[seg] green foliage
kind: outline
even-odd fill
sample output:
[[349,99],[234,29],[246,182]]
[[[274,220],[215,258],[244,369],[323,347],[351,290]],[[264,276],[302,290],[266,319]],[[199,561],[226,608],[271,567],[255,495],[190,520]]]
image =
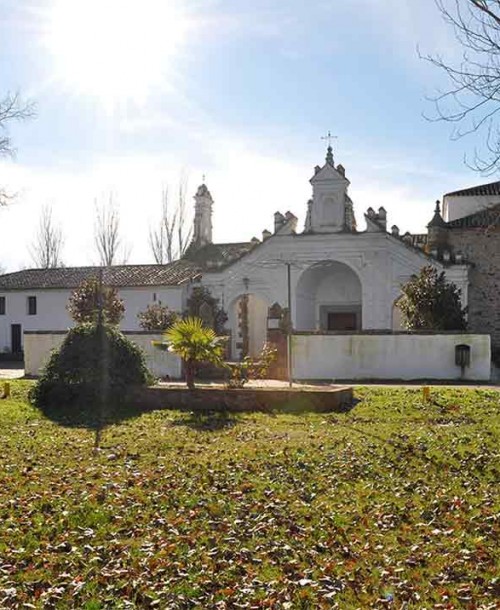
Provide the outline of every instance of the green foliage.
[[187,385],[190,389],[194,388],[194,377],[196,365],[202,363],[211,363],[219,366],[223,362],[225,338],[218,337],[212,329],[204,326],[201,319],[194,317],[189,317],[177,321],[164,335],[163,342],[153,344],[162,349],[166,349],[179,355],[184,362]]
[[98,321],[100,300],[102,303],[103,317],[103,321],[109,324],[118,325],[123,317],[125,309],[123,301],[119,298],[117,290],[114,287],[100,286],[98,279],[92,278],[83,282],[71,295],[67,308],[72,318],[77,324],[90,323],[95,323]]
[[357,388],[358,405],[348,413],[196,415],[175,411],[153,411],[107,429],[105,450],[92,457],[88,431],[56,426],[23,400],[30,381],[12,381],[13,398],[1,403],[0,510],[3,525],[0,540],[0,608],[71,609],[167,608],[173,610],[253,607],[298,610],[402,609],[419,610],[426,608],[492,610],[498,606],[498,448],[500,444],[500,393],[492,390],[433,387],[430,401],[423,403],[421,388]]
[[198,286],[193,289],[191,294],[187,301],[187,317],[197,317],[203,320],[204,325],[208,326],[214,330],[216,334],[223,334],[225,325],[227,321],[228,317],[225,311],[220,307],[218,299],[214,298],[208,288],[202,286]]
[[101,326],[93,324],[83,324],[70,330],[60,349],[53,353],[31,395],[32,402],[45,413],[53,418],[66,417],[70,418],[81,412],[85,418],[98,419],[103,413],[123,406],[128,392],[132,387],[147,384],[149,378],[142,352],[113,326]]
[[398,300],[397,305],[402,312],[405,325],[408,330],[425,330],[442,331],[465,330],[467,325],[466,318],[466,308],[462,308],[460,298],[460,290],[452,283],[446,281],[444,272],[439,273],[433,266],[425,266],[418,275],[414,275],[402,288],[403,296]]
[[149,304],[146,309],[138,314],[139,324],[143,330],[152,331],[164,331],[166,330],[175,323],[179,316],[176,312],[169,309],[169,307],[158,302],[159,303]]
[[240,362],[228,364],[231,372],[231,377],[227,383],[227,387],[232,388],[242,388],[250,380],[266,379],[270,366],[277,359],[277,348],[266,342],[257,358],[246,357]]

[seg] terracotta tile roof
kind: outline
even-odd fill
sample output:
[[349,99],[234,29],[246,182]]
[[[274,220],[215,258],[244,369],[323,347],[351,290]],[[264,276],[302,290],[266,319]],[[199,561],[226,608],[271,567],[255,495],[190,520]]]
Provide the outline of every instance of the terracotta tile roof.
[[225,243],[219,244],[209,244],[197,249],[192,246],[188,248],[183,260],[190,261],[199,265],[205,269],[221,268],[229,265],[235,262],[250,252],[259,242],[250,241],[250,242]]
[[[201,270],[198,265],[186,260],[180,260],[164,265],[120,265],[103,268],[103,280],[106,285],[120,288],[150,286],[175,286],[199,275]],[[78,287],[84,280],[94,277],[98,277],[100,267],[64,267],[49,269],[31,269],[0,275],[0,290],[64,289],[70,289]]]
[[496,204],[467,216],[453,220],[447,223],[447,226],[452,229],[457,228],[482,228],[500,226],[500,204]]
[[445,197],[450,196],[500,196],[500,181],[490,183],[476,186],[444,194]]

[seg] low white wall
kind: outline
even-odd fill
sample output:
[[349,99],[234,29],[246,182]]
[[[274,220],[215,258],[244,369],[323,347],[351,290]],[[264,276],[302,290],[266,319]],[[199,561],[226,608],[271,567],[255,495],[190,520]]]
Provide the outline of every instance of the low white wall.
[[160,341],[162,337],[161,333],[157,333],[129,332],[125,331],[124,334],[144,352],[147,366],[150,372],[156,377],[163,377],[168,376],[175,379],[181,377],[182,369],[181,359],[175,354],[155,348],[152,344],[152,341]]
[[421,379],[431,379],[454,380],[461,379],[461,368],[455,364],[455,345],[466,344],[471,347],[471,366],[465,368],[463,380],[490,380],[491,352],[489,335],[455,334],[424,335],[392,334],[385,335],[355,334],[353,335],[293,335],[293,376],[297,379],[340,379],[344,380],[369,379],[400,379],[404,380]]
[[52,351],[59,348],[64,340],[66,332],[62,331],[60,332],[48,333],[24,332],[24,356],[25,374],[31,376],[38,376],[46,364],[50,356]]
[[[143,350],[149,371],[156,377],[164,377],[179,378],[181,374],[181,360],[177,355],[157,349],[152,345],[152,341],[161,340],[161,333],[148,333],[129,331],[123,333],[134,343]],[[35,332],[24,332],[24,345],[25,375],[38,376],[47,362],[53,349],[58,349],[66,336],[66,332]]]

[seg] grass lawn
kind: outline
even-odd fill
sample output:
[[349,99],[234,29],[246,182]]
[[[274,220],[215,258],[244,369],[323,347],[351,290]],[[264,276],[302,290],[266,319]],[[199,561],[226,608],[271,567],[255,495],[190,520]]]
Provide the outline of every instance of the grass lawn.
[[498,609],[500,586],[498,577],[499,501],[500,393],[495,391],[434,389],[429,404],[423,404],[420,389],[372,388],[355,391],[360,402],[347,414],[199,416],[173,411],[152,412],[110,427],[104,434],[102,452],[92,455],[93,434],[85,429],[61,427],[41,417],[25,400],[30,381],[13,382],[13,400],[0,401],[0,608],[74,608],[90,610],[128,608],[277,608],[335,608]]

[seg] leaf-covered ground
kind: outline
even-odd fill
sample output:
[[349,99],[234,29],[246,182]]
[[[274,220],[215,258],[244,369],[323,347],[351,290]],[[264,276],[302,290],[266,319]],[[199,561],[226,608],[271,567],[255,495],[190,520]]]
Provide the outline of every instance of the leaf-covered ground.
[[433,389],[429,404],[423,404],[420,389],[358,389],[355,409],[345,414],[198,416],[172,411],[152,412],[106,429],[102,452],[92,455],[93,435],[86,429],[63,428],[41,417],[26,401],[27,382],[14,382],[14,400],[0,401],[0,608],[81,608],[87,610],[129,608],[289,608],[396,608],[491,609],[499,607],[498,551],[499,547],[499,393],[495,391]]

